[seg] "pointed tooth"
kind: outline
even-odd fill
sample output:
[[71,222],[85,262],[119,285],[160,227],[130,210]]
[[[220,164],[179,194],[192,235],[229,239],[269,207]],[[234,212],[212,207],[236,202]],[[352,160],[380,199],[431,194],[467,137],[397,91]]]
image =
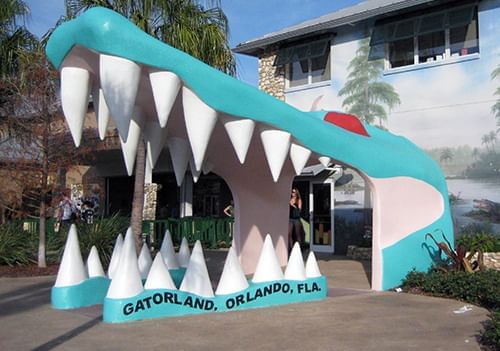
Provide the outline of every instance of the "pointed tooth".
[[125,237],[121,251],[118,267],[108,289],[106,298],[111,298],[118,299],[132,297],[136,296],[143,291],[143,287],[139,270],[136,250],[135,245],[134,235],[131,228],[129,228]]
[[198,239],[193,248],[187,269],[186,271],[179,290],[205,297],[214,297],[213,289],[211,283],[206,265],[201,243]]
[[322,156],[317,159],[321,162],[320,163],[325,167],[328,167],[331,161],[331,158],[330,157]]
[[116,270],[117,269],[121,251],[123,244],[123,237],[120,233],[117,237],[113,250],[108,268],[108,276],[111,280],[112,279]]
[[64,251],[60,266],[58,272],[55,287],[64,287],[78,284],[87,279],[87,275],[81,254],[77,233],[76,225],[72,224],[69,230],[68,236],[66,240]]
[[161,253],[162,252],[158,252],[153,262],[146,280],[144,288],[147,290],[158,289],[162,289],[177,290],[177,289],[165,264],[164,259]]
[[270,128],[262,125],[260,134],[266,157],[274,182],[278,181],[281,171],[290,147],[290,143],[291,135],[287,132]]
[[84,124],[84,120],[88,109],[89,94],[91,85],[90,73],[85,69],[77,67],[63,67],[61,71],[61,102],[63,111],[76,147],[79,147],[81,140]]
[[306,274],[303,260],[300,246],[298,242],[296,242],[293,247],[290,256],[287,267],[286,267],[284,275],[285,279],[290,280],[306,280]]
[[167,141],[167,128],[161,128],[159,124],[155,121],[148,121],[145,126],[144,132],[144,136],[146,143],[148,161],[153,169],[160,154]]
[[100,277],[100,276],[104,277],[106,276],[103,269],[102,264],[99,257],[97,249],[95,246],[92,246],[88,258],[87,257],[86,267],[88,275],[89,278],[96,277]]
[[187,239],[183,236],[177,257],[180,266],[184,268],[188,266],[190,258],[190,252],[189,245]]
[[167,229],[164,236],[160,250],[160,252],[162,255],[165,264],[168,269],[177,269],[179,268],[179,264],[176,257],[172,239],[170,231]]
[[205,160],[204,164],[203,162],[202,171],[204,175],[206,175],[210,173],[213,169],[214,168],[214,164],[209,161],[210,160]]
[[102,54],[100,56],[100,79],[101,85],[107,105],[120,135],[124,141],[127,137],[130,123],[134,109],[136,97],[140,80],[141,73],[141,69],[139,65],[131,61],[123,58]]
[[198,183],[197,182],[202,172],[201,170],[196,170],[196,165],[195,167],[194,161],[195,160],[191,159],[189,161],[191,173],[193,178],[194,183]]
[[228,252],[225,262],[222,274],[220,278],[218,286],[216,291],[216,295],[225,295],[235,293],[241,291],[245,289],[249,286],[248,282],[242,269],[238,258],[235,253],[233,247],[231,247]]
[[186,140],[181,138],[173,137],[167,140],[168,145],[171,157],[177,184],[180,187],[182,184],[189,160],[190,156],[189,151],[189,146]]
[[310,252],[306,261],[305,269],[307,278],[316,278],[321,276],[321,273],[319,269],[315,255],[313,251],[310,251]]
[[125,141],[120,137],[121,146],[128,175],[132,175],[133,173],[135,161],[136,158],[138,145],[141,139],[142,131],[144,124],[144,118],[142,110],[139,106],[135,106],[133,116],[131,121],[127,139]]
[[284,278],[278,259],[275,252],[271,237],[269,234],[267,234],[263,245],[261,253],[258,260],[255,272],[252,279],[252,283],[257,283],[270,281],[281,280]]
[[209,141],[217,119],[217,112],[207,105],[190,90],[186,87],[183,87],[183,102],[186,128],[193,155],[195,162],[196,169],[200,170],[202,166]]
[[110,120],[110,115],[109,110],[105,101],[103,91],[98,86],[94,86],[92,93],[93,98],[94,110],[96,116],[100,140],[104,140],[106,135],[106,131]]
[[138,260],[138,266],[141,277],[144,281],[147,277],[152,264],[152,260],[150,252],[148,246],[144,243],[141,249],[141,251]]
[[174,73],[163,71],[151,71],[149,75],[159,122],[162,128],[166,126],[169,116],[181,86],[181,81]]
[[311,154],[310,150],[300,145],[293,143],[292,142],[290,149],[290,157],[292,161],[296,175],[300,175],[309,158]]
[[228,116],[220,116],[219,118],[223,124],[230,139],[234,148],[238,158],[241,164],[244,164],[255,126],[255,121],[248,119],[241,119]]

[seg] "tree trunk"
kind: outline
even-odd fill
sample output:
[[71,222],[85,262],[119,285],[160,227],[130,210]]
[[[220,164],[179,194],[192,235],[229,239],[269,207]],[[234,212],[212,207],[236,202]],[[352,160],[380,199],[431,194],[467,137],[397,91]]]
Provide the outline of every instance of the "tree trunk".
[[38,257],[38,267],[43,268],[47,267],[46,262],[46,206],[44,196],[42,196],[40,208],[39,227],[39,234]]
[[[45,127],[43,132],[42,141],[42,159],[41,190],[41,198],[39,214],[39,234],[38,257],[38,267],[44,268],[47,266],[46,263],[46,211],[47,195],[48,175],[49,165],[48,152],[49,142],[50,124],[50,120],[46,117],[45,123]],[[46,115],[47,117],[47,111],[44,111]]]
[[135,237],[136,246],[137,252],[139,252],[142,244],[142,224],[144,201],[145,170],[145,147],[144,142],[141,137],[137,150],[135,170],[134,193],[133,197],[131,219],[131,227]]

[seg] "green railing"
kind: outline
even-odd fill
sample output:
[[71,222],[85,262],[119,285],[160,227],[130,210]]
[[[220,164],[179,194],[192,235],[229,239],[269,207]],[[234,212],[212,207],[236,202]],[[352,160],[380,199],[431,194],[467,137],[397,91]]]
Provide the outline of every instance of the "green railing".
[[220,247],[229,247],[232,242],[234,218],[217,218],[195,217],[185,217],[178,219],[170,219],[150,221],[143,221],[143,233],[152,243],[156,247],[160,246],[167,228],[171,233],[174,245],[179,245],[184,236],[191,245],[198,239],[204,246],[213,248]]
[[[176,219],[172,218],[160,220],[148,221],[143,221],[142,231],[144,236],[150,243],[157,248],[161,245],[166,229],[169,229],[173,239],[174,245],[179,245],[184,236],[188,240],[189,244],[194,244],[195,240],[200,240],[204,246],[213,248],[220,247],[229,247],[232,241],[234,218],[187,217]],[[20,219],[23,224],[24,229],[31,233],[38,233],[39,229],[39,222],[37,218]],[[46,224],[46,231],[47,239],[57,235],[54,231],[54,219],[48,218]]]

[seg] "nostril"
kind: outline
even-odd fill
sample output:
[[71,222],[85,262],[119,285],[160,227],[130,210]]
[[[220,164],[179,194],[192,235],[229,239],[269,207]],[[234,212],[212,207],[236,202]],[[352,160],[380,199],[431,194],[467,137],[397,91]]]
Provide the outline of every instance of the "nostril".
[[338,126],[351,132],[365,136],[370,136],[366,130],[363,125],[357,117],[353,115],[336,112],[329,112],[324,116],[324,121],[334,124]]

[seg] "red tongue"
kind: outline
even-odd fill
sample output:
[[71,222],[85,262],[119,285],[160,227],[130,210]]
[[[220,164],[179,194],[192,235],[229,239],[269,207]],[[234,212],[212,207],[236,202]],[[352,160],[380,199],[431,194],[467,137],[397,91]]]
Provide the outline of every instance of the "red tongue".
[[363,125],[356,116],[350,114],[346,114],[337,112],[329,112],[324,116],[324,121],[329,122],[349,131],[357,134],[365,136],[370,136],[366,130]]

